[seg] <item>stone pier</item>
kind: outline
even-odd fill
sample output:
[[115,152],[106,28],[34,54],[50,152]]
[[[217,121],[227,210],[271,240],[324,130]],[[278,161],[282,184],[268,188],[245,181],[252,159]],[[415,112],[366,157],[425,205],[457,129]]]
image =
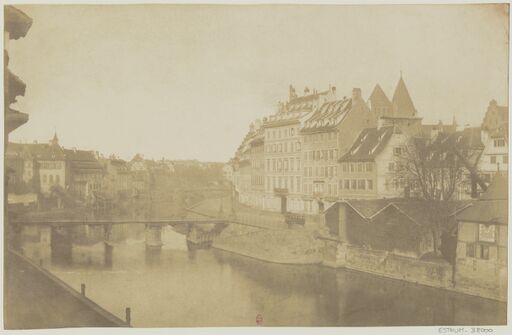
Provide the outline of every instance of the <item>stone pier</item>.
[[112,268],[113,262],[113,251],[114,247],[112,243],[112,225],[106,225],[103,227],[104,231],[104,266],[107,268]]
[[162,226],[158,225],[146,224],[146,229],[145,233],[146,241],[146,249],[160,250],[162,246]]

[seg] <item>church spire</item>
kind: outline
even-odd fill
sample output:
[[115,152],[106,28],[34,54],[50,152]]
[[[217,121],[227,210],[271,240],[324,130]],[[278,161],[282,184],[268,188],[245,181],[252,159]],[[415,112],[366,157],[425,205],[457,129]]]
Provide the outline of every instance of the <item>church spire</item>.
[[51,145],[55,145],[57,146],[59,145],[59,141],[56,131],[55,132],[52,140],[50,141]]

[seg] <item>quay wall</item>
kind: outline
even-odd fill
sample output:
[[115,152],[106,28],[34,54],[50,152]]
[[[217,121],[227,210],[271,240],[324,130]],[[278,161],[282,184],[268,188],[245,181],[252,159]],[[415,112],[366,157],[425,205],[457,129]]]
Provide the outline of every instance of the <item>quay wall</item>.
[[21,329],[79,327],[129,327],[129,324],[98,305],[46,270],[16,251],[6,249],[5,260],[5,284],[8,289],[5,296],[4,325],[5,329]]

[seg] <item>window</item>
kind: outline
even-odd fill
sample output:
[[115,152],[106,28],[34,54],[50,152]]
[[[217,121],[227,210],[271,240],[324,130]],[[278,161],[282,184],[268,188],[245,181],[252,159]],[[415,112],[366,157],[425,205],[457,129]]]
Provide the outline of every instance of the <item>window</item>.
[[475,244],[473,243],[467,243],[466,246],[466,257],[469,257],[474,258],[475,256]]
[[347,170],[347,163],[342,163],[342,170],[343,172],[347,172],[348,168]]
[[489,258],[489,246],[487,245],[479,245],[479,258],[481,259],[488,260]]
[[503,139],[495,139],[494,142],[494,147],[504,147],[505,145],[505,140]]
[[290,170],[293,171],[294,171],[294,160],[292,157],[290,160]]
[[491,164],[496,164],[496,157],[497,156],[493,155],[491,157],[490,155],[490,160]]
[[290,131],[291,136],[294,136],[294,133],[295,129],[293,128],[291,128]]
[[496,226],[491,224],[489,225],[483,224],[479,224],[479,232],[478,237],[479,241],[488,242],[495,242],[495,230]]
[[363,170],[363,163],[358,163],[357,167],[357,171],[360,172],[364,171]]
[[350,180],[346,179],[345,181],[344,179],[344,188],[346,189],[350,189]]
[[357,189],[357,180],[352,180],[351,183],[351,188],[353,189]]
[[341,180],[339,180],[339,189],[343,189],[343,181]]
[[508,155],[507,154],[503,156],[503,162],[504,164],[508,164]]
[[49,175],[49,183],[52,184],[53,184],[53,175]]
[[60,182],[60,175],[56,175],[56,183],[59,184]]
[[43,175],[43,183],[46,183],[47,181],[47,175]]
[[365,188],[365,181],[364,179],[362,180],[358,180],[358,189],[364,190]]
[[369,179],[367,181],[367,188],[370,190],[374,189],[373,188],[373,180]]
[[354,172],[355,171],[355,167],[354,164],[351,163],[350,166],[350,172]]
[[395,147],[394,150],[394,155],[396,156],[400,156],[402,153],[402,148],[400,147]]
[[373,164],[369,162],[367,163],[366,164],[366,170],[367,172],[371,172],[373,167],[372,165]]
[[388,169],[389,171],[393,171],[395,170],[395,166],[394,162],[390,162],[388,165]]

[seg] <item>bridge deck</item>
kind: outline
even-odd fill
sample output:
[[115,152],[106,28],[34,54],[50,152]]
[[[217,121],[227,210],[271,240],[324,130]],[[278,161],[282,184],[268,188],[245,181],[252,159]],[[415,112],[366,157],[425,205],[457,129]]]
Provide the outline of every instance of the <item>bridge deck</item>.
[[61,220],[18,220],[12,221],[13,224],[18,225],[34,225],[57,226],[61,227],[64,226],[78,226],[82,225],[97,226],[102,226],[126,224],[136,224],[159,225],[165,226],[165,225],[188,224],[215,224],[226,223],[228,220],[220,219],[203,219],[198,218],[196,219],[164,219],[142,220],[127,219],[121,220],[112,219],[110,220],[69,220],[65,219]]

